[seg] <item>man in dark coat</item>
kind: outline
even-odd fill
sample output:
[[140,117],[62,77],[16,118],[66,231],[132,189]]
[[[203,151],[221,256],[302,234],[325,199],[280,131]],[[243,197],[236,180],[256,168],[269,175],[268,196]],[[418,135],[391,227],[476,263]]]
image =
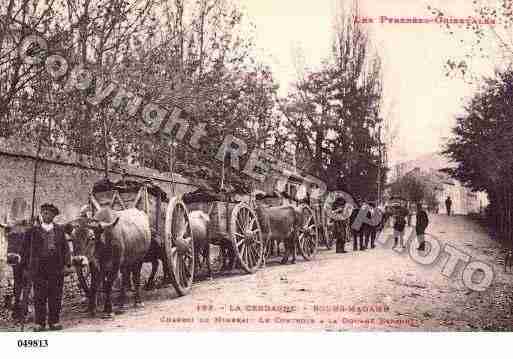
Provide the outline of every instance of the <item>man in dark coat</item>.
[[394,217],[394,226],[393,224],[394,232],[394,243],[393,248],[397,247],[399,243],[401,247],[401,248],[405,248],[404,241],[404,230],[406,225],[406,221],[404,216],[405,212],[400,208]]
[[445,202],[446,205],[447,215],[451,216],[449,215],[451,215],[451,211],[452,201],[450,197],[451,196],[448,196]]
[[63,227],[53,222],[53,219],[59,214],[59,210],[53,204],[43,204],[41,207],[41,224],[33,227],[30,232],[30,253],[29,272],[33,282],[34,288],[35,314],[35,321],[38,326],[35,331],[45,331],[47,323],[50,330],[61,330],[63,326],[59,325],[62,300],[64,277],[64,268],[71,265],[71,259],[69,247],[65,237],[65,232]]
[[336,236],[336,253],[348,253],[345,249],[346,235],[346,226],[348,225],[346,221],[336,221],[335,220],[334,225]]
[[416,222],[416,233],[419,244],[418,250],[420,250],[424,251],[425,249],[425,240],[424,238],[425,234],[425,230],[429,224],[429,220],[426,212],[422,207],[422,203],[418,202],[420,203],[417,203]]
[[[336,238],[336,253],[347,253],[345,249],[346,236],[347,230],[346,232],[346,227],[348,224],[348,220],[343,220],[333,219],[334,231]],[[346,202],[343,198],[337,198],[333,204],[333,208],[334,212],[337,216],[341,215],[344,209]]]

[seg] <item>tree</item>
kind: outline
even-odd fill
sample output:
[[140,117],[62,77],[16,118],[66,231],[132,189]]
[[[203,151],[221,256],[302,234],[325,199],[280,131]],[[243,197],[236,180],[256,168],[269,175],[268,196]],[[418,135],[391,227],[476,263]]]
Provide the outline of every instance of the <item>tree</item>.
[[[287,127],[292,145],[295,149],[296,162],[306,165],[305,171],[323,180],[332,188],[345,188],[362,197],[376,196],[377,181],[385,182],[386,170],[378,171],[378,166],[382,165],[379,152],[383,150],[382,140],[379,136],[379,127],[383,120],[379,115],[381,103],[381,63],[378,55],[373,52],[366,31],[353,21],[353,15],[358,16],[358,10],[355,5],[351,11],[341,12],[336,19],[331,59],[324,61],[317,71],[308,70],[298,71],[300,77],[288,97],[280,102],[280,107],[287,120]],[[379,171],[382,178],[377,179]]]
[[[202,142],[202,151],[192,151],[186,146],[180,146],[177,150],[178,169],[188,175],[199,163],[202,167],[212,169],[214,174],[209,181],[211,185],[219,186],[222,163],[212,160],[226,136],[232,135],[244,141],[248,147],[248,154],[254,148],[270,149],[278,144],[278,119],[275,101],[277,87],[269,68],[255,60],[252,39],[241,31],[242,12],[236,4],[227,0],[199,0],[192,2],[178,0],[163,7],[164,21],[158,26],[151,41],[152,46],[139,46],[134,53],[133,59],[126,57],[117,77],[125,87],[145,92],[149,101],[168,109],[176,106],[184,110],[184,114],[193,126],[206,122],[207,141]],[[168,139],[160,139],[151,147],[149,157],[166,164],[169,151],[166,143]],[[243,181],[234,172],[231,181]],[[188,137],[181,142],[188,143]]]
[[411,175],[407,175],[398,179],[398,180],[391,184],[391,195],[401,197],[406,199],[415,203],[421,202],[422,200],[426,198],[428,192],[427,187],[423,181],[416,177]]
[[[3,97],[6,106],[2,108],[4,116],[0,118],[3,127],[2,136],[17,136],[37,141],[40,133],[33,133],[34,124],[45,122],[50,134],[45,139],[50,145],[63,147],[78,152],[98,155],[98,148],[106,161],[111,155],[111,129],[115,119],[104,107],[91,105],[86,99],[99,83],[111,80],[110,71],[118,61],[121,49],[129,43],[134,36],[148,32],[152,25],[151,14],[156,2],[152,0],[137,0],[130,3],[122,0],[69,0],[39,1],[9,0],[8,10],[2,18],[2,39],[10,39],[11,48],[0,48],[0,57],[8,59],[5,70],[16,81],[16,72],[26,72],[31,80],[26,82],[24,88],[10,97]],[[23,64],[16,53],[22,39],[30,35],[38,35],[47,40],[50,53],[62,55],[66,60],[70,71],[57,82],[49,76],[44,66],[35,66]],[[86,91],[65,91],[66,83],[70,76],[71,69],[78,65],[84,66],[94,73],[95,83]],[[20,11],[10,11],[11,5],[14,10],[18,6],[25,15],[20,15]]]
[[[450,23],[450,15],[446,9],[437,7],[427,6],[428,10],[441,21],[441,26],[448,34],[454,38],[460,48],[464,48],[464,56],[448,58],[445,64],[446,76],[459,77],[472,84],[480,84],[481,77],[475,70],[487,62],[493,66],[505,69],[511,66],[513,57],[513,39],[512,35],[513,13],[513,2],[509,0],[492,1],[488,0],[473,0],[472,4],[474,15],[468,17],[469,22],[461,23]],[[469,31],[473,36],[468,37]]]
[[[486,192],[490,202],[488,214],[500,237],[512,240],[512,189],[509,183],[513,170],[511,141],[513,137],[511,119],[513,114],[511,108],[513,43],[512,31],[513,17],[513,4],[511,0],[498,1],[474,0],[472,4],[474,11],[474,21],[462,25],[444,24],[447,32],[456,39],[463,28],[465,35],[459,38],[458,45],[466,50],[463,57],[448,59],[445,66],[447,76],[461,77],[475,86],[475,95],[464,108],[465,114],[459,118],[453,129],[453,137],[446,144],[444,154],[448,156],[458,165],[454,168],[444,170],[449,174],[474,190]],[[494,76],[481,77],[477,72],[482,65],[485,61],[496,68]],[[438,18],[448,17],[445,9],[427,7]],[[474,36],[468,36],[469,30]]]
[[457,120],[457,124],[453,129],[453,137],[446,145],[444,153],[458,164],[455,168],[445,170],[450,174],[474,190],[486,191],[490,200],[491,214],[493,218],[499,235],[509,240],[512,240],[512,222],[513,186],[510,180],[513,173],[513,125],[511,121],[513,117],[513,109],[511,101],[513,94],[513,72],[509,70],[504,72],[497,72],[495,78],[488,78],[481,90],[474,96],[466,107],[466,114]]
[[[218,173],[218,164],[212,159],[225,135],[231,134],[243,139],[250,147],[266,147],[275,142],[276,127],[275,92],[277,88],[269,68],[254,60],[252,40],[241,32],[242,13],[237,5],[230,0],[180,0],[161,2],[154,0],[139,0],[128,2],[121,0],[56,0],[45,4],[53,6],[45,15],[46,26],[40,31],[33,22],[34,16],[29,21],[19,15],[17,7],[2,18],[3,30],[12,24],[52,40],[50,49],[63,55],[69,62],[70,69],[80,64],[92,70],[94,76],[93,85],[86,91],[65,91],[65,81],[55,82],[48,75],[20,63],[21,70],[25,70],[35,78],[26,91],[18,91],[7,108],[2,136],[27,136],[38,122],[51,123],[51,143],[77,152],[98,155],[104,158],[107,170],[109,160],[129,160],[165,171],[169,170],[169,147],[166,139],[148,142],[135,125],[140,113],[129,115],[126,107],[113,111],[110,101],[94,107],[86,99],[103,84],[113,82],[143,98],[143,103],[156,103],[167,109],[179,106],[193,125],[206,121],[209,141],[206,153],[191,153],[190,148],[178,148],[176,152],[185,170],[193,164],[200,163]],[[19,57],[13,56],[13,64],[7,64],[10,77]],[[0,55],[6,56],[14,47],[1,50]],[[22,117],[24,121],[13,121],[12,117]],[[21,9],[28,3],[24,0]]]

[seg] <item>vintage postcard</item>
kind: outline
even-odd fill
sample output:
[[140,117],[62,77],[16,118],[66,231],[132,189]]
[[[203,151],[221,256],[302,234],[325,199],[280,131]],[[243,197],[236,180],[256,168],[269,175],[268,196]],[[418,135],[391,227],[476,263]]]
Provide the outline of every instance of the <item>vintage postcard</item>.
[[17,340],[20,347],[44,347],[50,332],[234,331],[239,332],[456,332],[511,331],[513,327],[513,124],[513,42],[512,38],[513,4],[512,0],[379,0],[126,0],[0,0],[0,332],[39,332],[30,340]]

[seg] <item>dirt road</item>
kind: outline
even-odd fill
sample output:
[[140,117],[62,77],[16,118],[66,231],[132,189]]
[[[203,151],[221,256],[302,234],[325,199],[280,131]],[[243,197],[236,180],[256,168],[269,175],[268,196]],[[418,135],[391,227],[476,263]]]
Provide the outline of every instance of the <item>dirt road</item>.
[[[512,300],[512,275],[503,273],[502,262],[503,254],[501,249],[480,226],[465,217],[457,216],[452,217],[431,215],[428,231],[443,243],[449,244],[476,258],[495,265],[495,279],[490,289],[484,292],[471,291],[463,286],[460,269],[451,279],[442,275],[441,269],[446,261],[443,256],[436,266],[423,266],[413,261],[406,252],[400,254],[390,249],[392,241],[371,250],[353,252],[348,244],[348,254],[337,254],[332,251],[321,250],[313,262],[304,262],[301,257],[295,265],[281,265],[273,261],[264,269],[253,275],[231,274],[195,284],[191,294],[185,297],[177,298],[172,288],[165,288],[144,294],[145,309],[133,309],[110,320],[88,317],[76,310],[85,308],[80,302],[70,303],[65,306],[63,323],[68,331],[155,330],[374,330],[384,331],[513,330]],[[391,229],[387,229],[383,235],[390,234]]]

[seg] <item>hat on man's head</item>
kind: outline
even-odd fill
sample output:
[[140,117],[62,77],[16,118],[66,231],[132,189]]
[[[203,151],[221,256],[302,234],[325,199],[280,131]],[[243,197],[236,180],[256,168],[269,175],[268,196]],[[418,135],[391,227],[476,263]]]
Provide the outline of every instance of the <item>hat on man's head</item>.
[[46,210],[51,211],[54,215],[55,216],[59,215],[60,212],[58,208],[52,204],[48,203],[44,203],[46,204],[41,205],[40,209],[42,210],[40,211]]

